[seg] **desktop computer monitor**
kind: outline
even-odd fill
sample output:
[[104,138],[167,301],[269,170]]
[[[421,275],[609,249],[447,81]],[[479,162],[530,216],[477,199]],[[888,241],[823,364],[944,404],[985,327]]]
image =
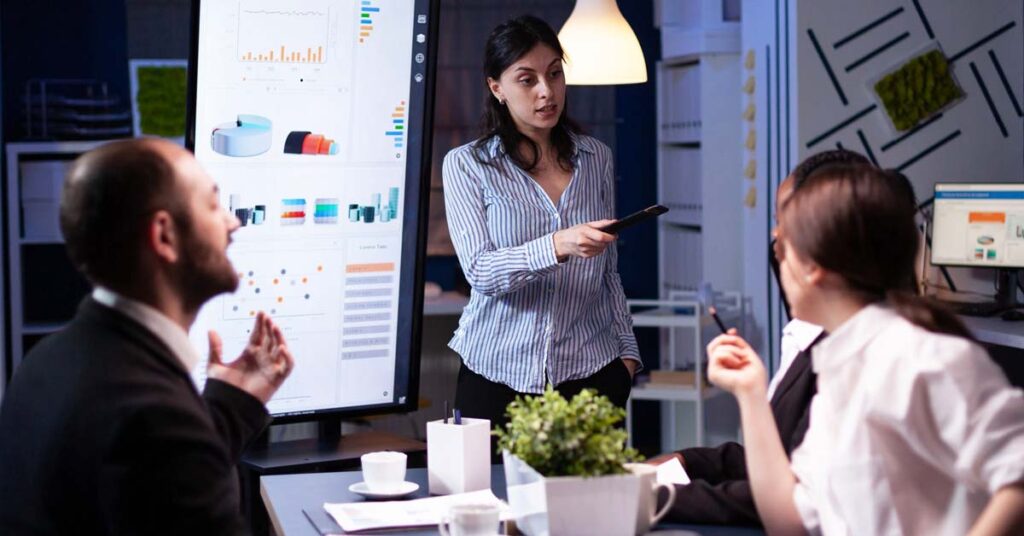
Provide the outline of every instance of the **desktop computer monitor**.
[[[241,281],[237,291],[213,299],[201,309],[190,334],[195,346],[206,356],[206,331],[217,330],[223,339],[225,360],[237,355],[245,345],[257,311],[266,311],[282,329],[295,360],[294,371],[267,405],[276,423],[334,419],[365,414],[411,411],[417,407],[423,271],[431,144],[431,128],[439,0],[193,0],[193,12],[186,145],[219,185],[221,202],[241,223],[227,252]],[[202,364],[195,373],[198,384],[204,381]]]
[[932,221],[931,261],[933,265],[990,268],[998,269],[999,281],[996,302],[1004,308],[1011,308],[1016,304],[1017,270],[1024,268],[1024,183],[936,183]]

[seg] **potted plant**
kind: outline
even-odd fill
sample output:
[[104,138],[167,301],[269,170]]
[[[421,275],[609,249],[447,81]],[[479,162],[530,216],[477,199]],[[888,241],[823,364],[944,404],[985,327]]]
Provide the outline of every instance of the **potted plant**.
[[498,445],[503,451],[508,497],[519,529],[531,536],[582,534],[627,535],[644,532],[664,511],[654,516],[654,467],[642,465],[633,470],[626,464],[642,459],[636,450],[625,446],[627,432],[616,423],[624,419],[626,412],[592,390],[585,390],[568,401],[549,387],[543,395],[517,399],[508,406],[507,414],[510,418],[506,428],[497,428]]

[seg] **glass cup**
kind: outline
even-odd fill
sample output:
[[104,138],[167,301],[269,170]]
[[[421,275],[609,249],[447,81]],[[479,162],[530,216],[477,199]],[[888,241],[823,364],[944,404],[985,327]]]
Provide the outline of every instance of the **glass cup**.
[[495,504],[464,504],[453,506],[439,524],[438,529],[442,536],[494,536],[498,534],[499,514],[499,507]]

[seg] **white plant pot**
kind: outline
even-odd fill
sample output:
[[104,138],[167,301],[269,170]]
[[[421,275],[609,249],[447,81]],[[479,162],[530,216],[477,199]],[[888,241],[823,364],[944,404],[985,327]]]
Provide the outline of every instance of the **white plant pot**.
[[638,524],[638,512],[641,506],[641,488],[646,488],[646,494],[652,494],[650,482],[644,482],[640,475],[630,474],[595,477],[544,477],[523,461],[506,451],[503,455],[508,498],[518,529],[530,536],[553,536],[592,535],[623,536],[633,535],[642,524]]

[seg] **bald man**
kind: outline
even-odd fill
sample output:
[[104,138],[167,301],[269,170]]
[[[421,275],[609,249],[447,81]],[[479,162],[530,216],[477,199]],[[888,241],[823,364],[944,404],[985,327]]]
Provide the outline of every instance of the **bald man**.
[[131,140],[108,144],[79,158],[71,168],[62,192],[60,220],[70,259],[95,287],[67,327],[37,344],[16,371],[0,410],[0,532],[4,534],[243,534],[236,465],[246,444],[267,426],[269,418],[265,405],[290,372],[294,362],[279,328],[263,313],[258,314],[249,343],[236,360],[223,364],[219,337],[211,331],[208,380],[201,395],[189,376],[199,359],[187,335],[201,305],[215,295],[235,290],[239,281],[225,251],[239,222],[220,206],[218,188],[187,150],[160,140]]

